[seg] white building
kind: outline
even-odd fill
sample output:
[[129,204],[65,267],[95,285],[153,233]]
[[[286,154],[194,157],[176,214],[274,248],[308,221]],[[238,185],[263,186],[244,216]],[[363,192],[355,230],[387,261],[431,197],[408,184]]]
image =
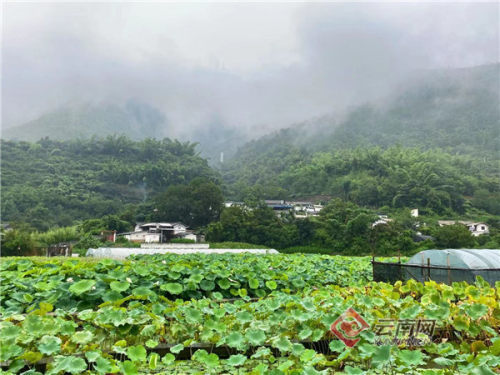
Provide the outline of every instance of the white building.
[[187,230],[187,226],[181,223],[147,223],[136,225],[135,230],[132,232],[120,234],[130,241],[134,242],[149,243],[160,243],[167,242],[173,238],[184,238],[196,240],[196,235]]
[[380,218],[376,220],[376,221],[372,223],[372,228],[378,225],[386,225],[394,220],[387,217],[389,216],[385,215],[380,215],[379,213],[378,217]]
[[442,221],[438,221],[438,223],[440,227],[448,225],[461,224],[465,225],[474,236],[478,236],[484,234],[488,234],[489,232],[489,227],[487,224],[479,222],[466,221],[444,220],[440,220]]

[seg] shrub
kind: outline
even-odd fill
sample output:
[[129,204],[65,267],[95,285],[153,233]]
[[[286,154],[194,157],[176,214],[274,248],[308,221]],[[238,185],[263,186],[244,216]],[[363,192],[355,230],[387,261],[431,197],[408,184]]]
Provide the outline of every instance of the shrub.
[[221,249],[267,249],[268,247],[264,245],[259,245],[241,242],[212,242],[214,243],[210,243],[210,248]]
[[183,238],[174,238],[169,242],[174,243],[196,243],[196,241],[191,239]]
[[291,247],[279,250],[280,253],[292,254],[294,253],[315,254],[319,254],[332,255],[336,252],[332,249],[328,249],[323,247],[311,246],[293,246],[295,247]]

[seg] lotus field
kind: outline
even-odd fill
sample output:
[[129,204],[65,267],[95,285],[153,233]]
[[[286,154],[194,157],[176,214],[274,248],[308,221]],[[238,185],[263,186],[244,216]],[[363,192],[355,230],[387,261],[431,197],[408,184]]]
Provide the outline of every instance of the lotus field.
[[[291,254],[262,255],[236,254],[204,255],[200,254],[176,255],[169,254],[136,257],[130,260],[51,258],[3,258],[1,262],[0,311],[0,358],[3,373],[42,374],[111,374],[402,374],[500,374],[500,281],[493,287],[480,279],[474,285],[455,283],[451,286],[429,282],[424,285],[412,280],[392,284],[372,282],[370,258]],[[432,330],[418,330],[425,322]]]

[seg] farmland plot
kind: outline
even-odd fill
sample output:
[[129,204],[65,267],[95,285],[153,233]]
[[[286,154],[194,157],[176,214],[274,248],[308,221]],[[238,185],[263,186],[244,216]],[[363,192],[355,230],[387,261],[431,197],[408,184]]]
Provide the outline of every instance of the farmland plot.
[[[495,288],[480,280],[474,285],[459,283],[449,286],[430,282],[424,285],[412,281],[393,284],[371,282],[369,258],[287,255],[239,255],[193,256],[160,255],[140,257],[131,261],[12,258],[2,261],[0,356],[5,371],[12,373],[125,373],[204,374],[208,373],[299,374],[361,373],[492,374],[500,367],[500,329],[499,282]],[[388,342],[379,328],[383,322],[386,329],[391,321],[399,327],[401,323],[432,321],[435,325],[430,338],[421,333],[412,342],[402,335],[399,342]],[[339,321],[351,307],[357,315],[357,325],[348,320]],[[353,341],[334,335],[331,328],[338,328]]]

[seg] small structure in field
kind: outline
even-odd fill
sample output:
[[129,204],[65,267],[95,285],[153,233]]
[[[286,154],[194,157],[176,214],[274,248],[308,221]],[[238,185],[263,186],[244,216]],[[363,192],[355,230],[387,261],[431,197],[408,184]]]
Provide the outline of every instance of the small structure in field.
[[133,232],[125,233],[121,233],[120,236],[124,236],[128,240],[132,242],[147,243],[166,243],[175,238],[181,238],[190,239],[196,241],[197,237],[193,232],[188,230],[186,225],[179,223],[152,223],[138,224]]
[[394,283],[399,280],[404,280],[414,279],[420,282],[432,280],[441,283],[445,283],[450,285],[454,282],[458,282],[465,281],[469,283],[474,283],[477,276],[481,276],[485,280],[493,286],[496,281],[500,281],[500,250],[484,249],[446,249],[444,250],[424,250],[411,257],[407,263],[402,263],[378,262],[372,259],[373,271],[373,277],[375,281],[382,281]]

